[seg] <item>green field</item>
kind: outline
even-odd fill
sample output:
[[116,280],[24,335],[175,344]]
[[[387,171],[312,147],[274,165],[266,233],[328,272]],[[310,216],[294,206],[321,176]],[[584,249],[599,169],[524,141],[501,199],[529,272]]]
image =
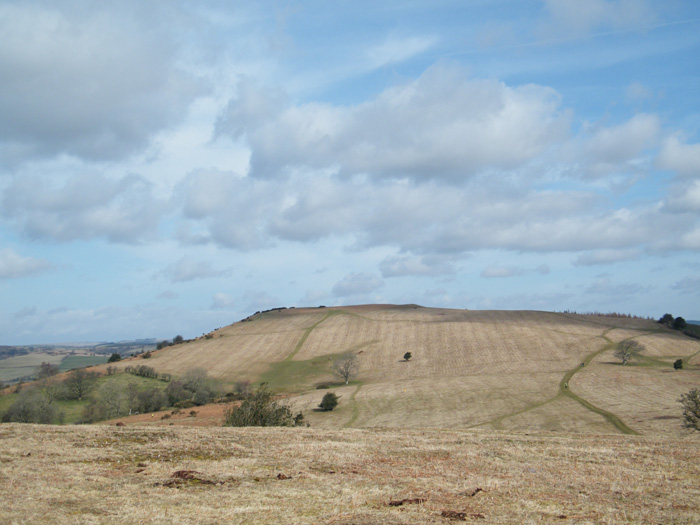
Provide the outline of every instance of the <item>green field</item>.
[[60,365],[65,356],[58,354],[49,354],[41,352],[33,352],[25,355],[11,357],[0,360],[0,381],[7,382],[12,382],[20,378],[28,376],[32,376],[36,373],[36,369],[43,362],[47,362],[56,365]]
[[108,356],[68,356],[60,363],[59,370],[62,372],[78,368],[82,368],[107,363],[108,359]]

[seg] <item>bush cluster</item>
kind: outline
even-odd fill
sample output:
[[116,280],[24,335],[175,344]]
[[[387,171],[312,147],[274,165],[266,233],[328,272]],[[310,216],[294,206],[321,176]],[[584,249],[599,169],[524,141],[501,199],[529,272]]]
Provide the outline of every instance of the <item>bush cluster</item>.
[[226,411],[224,426],[244,427],[253,426],[263,427],[274,426],[300,426],[304,424],[304,418],[301,412],[294,414],[288,405],[273,399],[272,392],[263,384],[237,407],[231,407]]

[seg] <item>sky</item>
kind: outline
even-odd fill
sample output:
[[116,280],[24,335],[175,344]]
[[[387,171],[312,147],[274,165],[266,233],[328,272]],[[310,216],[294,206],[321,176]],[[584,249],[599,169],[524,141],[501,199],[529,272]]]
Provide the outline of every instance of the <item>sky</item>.
[[700,3],[693,0],[590,0],[276,1],[0,1],[0,308],[0,345],[198,336],[259,311],[277,307],[387,303],[451,308],[630,313],[657,318],[666,313],[700,320]]

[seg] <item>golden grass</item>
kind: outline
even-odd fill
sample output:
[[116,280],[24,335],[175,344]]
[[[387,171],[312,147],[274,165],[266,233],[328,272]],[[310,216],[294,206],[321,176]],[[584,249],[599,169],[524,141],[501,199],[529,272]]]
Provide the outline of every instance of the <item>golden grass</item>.
[[695,435],[677,439],[603,435],[531,434],[484,431],[256,429],[111,426],[65,427],[11,424],[0,426],[0,473],[1,521],[8,523],[361,523],[450,523],[444,514],[492,523],[574,522],[579,523],[697,523],[700,512],[700,448]]
[[[132,360],[117,366],[144,364],[177,375],[195,367],[204,367],[210,375],[229,384],[236,380],[267,381],[280,391],[291,395],[296,407],[303,410],[314,426],[325,428],[354,427],[365,428],[382,427],[491,428],[551,430],[579,432],[618,432],[626,427],[614,424],[614,415],[621,419],[630,432],[660,432],[681,436],[680,421],[667,418],[680,415],[679,392],[693,388],[692,380],[677,382],[678,377],[693,378],[700,361],[700,344],[649,320],[527,311],[477,311],[423,308],[414,306],[370,305],[328,308],[303,308],[268,312],[214,331],[210,337],[156,351],[150,360]],[[330,368],[333,356],[347,351],[356,354],[360,370],[354,384],[336,390],[342,395],[340,405],[332,415],[313,412],[325,391],[314,391],[315,385],[334,381]],[[611,354],[614,344],[630,337],[643,343],[645,360],[621,368]],[[685,376],[672,374],[672,362],[679,357],[686,360]],[[402,360],[407,350],[414,355],[408,363]],[[633,401],[619,403],[620,395]]]

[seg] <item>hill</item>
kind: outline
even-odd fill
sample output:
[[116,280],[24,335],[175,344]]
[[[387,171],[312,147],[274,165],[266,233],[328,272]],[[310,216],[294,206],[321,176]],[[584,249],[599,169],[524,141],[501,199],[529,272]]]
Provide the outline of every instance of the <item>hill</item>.
[[[160,372],[180,375],[190,368],[204,367],[211,376],[230,384],[236,381],[268,382],[273,390],[286,394],[297,409],[302,409],[314,428],[367,428],[390,427],[419,428],[471,428],[506,430],[682,435],[678,396],[697,386],[700,343],[649,320],[614,317],[526,311],[476,311],[424,308],[416,306],[368,305],[332,308],[279,309],[257,314],[193,341],[155,351],[146,363]],[[339,407],[329,414],[313,411],[326,391],[316,387],[336,381],[329,370],[333,360],[345,353],[355,354],[360,372],[350,384],[331,385],[342,398]],[[613,355],[616,343],[626,339],[635,339],[646,347],[641,359],[623,367]],[[685,370],[674,371],[672,362],[683,358]],[[402,360],[407,350],[414,355],[409,362]],[[116,365],[122,367],[134,362],[130,360]]]

